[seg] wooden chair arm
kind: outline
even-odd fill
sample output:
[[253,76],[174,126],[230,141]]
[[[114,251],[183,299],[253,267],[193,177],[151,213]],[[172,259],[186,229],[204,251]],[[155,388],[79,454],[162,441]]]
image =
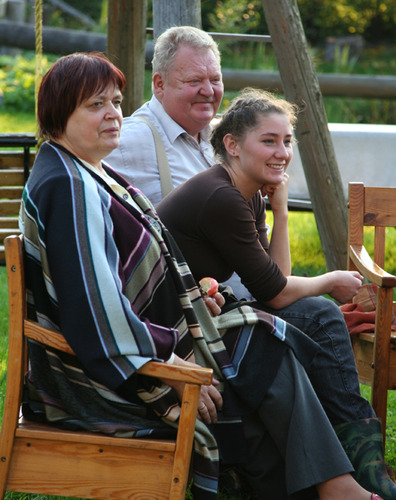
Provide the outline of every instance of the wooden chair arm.
[[349,256],[360,273],[371,282],[381,287],[390,288],[396,287],[396,276],[389,273],[384,270],[374,262],[363,245],[349,245]]
[[[161,378],[199,385],[207,385],[211,384],[213,375],[213,370],[209,368],[185,366],[169,364],[161,362],[151,361],[143,365],[138,371],[138,373],[154,377]],[[24,320],[24,326],[25,336],[38,342],[75,356],[75,353],[61,334],[55,330],[43,326],[36,322],[29,320]]]

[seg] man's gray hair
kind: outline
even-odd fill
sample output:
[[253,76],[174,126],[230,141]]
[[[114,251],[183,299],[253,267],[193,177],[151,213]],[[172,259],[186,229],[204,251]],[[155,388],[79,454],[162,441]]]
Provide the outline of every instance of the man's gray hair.
[[212,50],[220,66],[220,52],[217,44],[210,35],[200,29],[190,26],[177,26],[168,29],[160,35],[156,41],[154,49],[154,54],[152,62],[152,68],[153,74],[159,73],[166,77],[175,58],[177,51],[180,46],[184,45],[201,50]]

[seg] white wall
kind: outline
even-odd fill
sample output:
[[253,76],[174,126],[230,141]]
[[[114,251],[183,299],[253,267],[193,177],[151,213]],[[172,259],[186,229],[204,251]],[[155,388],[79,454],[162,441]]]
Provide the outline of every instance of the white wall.
[[[379,186],[396,187],[396,125],[338,124],[329,124],[329,126],[345,194],[347,198],[348,182],[353,181],[360,181],[369,186]],[[297,146],[295,146],[293,159],[288,170],[290,178],[289,187],[289,198],[309,199],[309,194],[301,161]]]

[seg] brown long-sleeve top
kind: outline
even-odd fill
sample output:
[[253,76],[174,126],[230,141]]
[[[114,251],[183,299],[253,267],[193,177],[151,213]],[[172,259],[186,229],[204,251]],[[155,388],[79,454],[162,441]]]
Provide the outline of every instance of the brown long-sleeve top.
[[194,276],[197,281],[206,276],[210,276],[221,282],[226,281],[235,272],[241,277],[241,281],[258,301],[268,301],[277,295],[286,286],[286,277],[268,254],[269,243],[266,222],[265,204],[259,192],[248,202],[233,184],[226,170],[218,164],[196,175],[170,193],[156,208],[161,218],[176,240]]

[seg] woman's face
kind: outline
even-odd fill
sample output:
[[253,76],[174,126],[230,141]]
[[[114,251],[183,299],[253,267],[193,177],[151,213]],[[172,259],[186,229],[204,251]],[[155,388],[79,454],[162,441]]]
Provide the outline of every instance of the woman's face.
[[235,144],[235,151],[231,151],[239,159],[238,166],[240,170],[240,176],[252,189],[254,193],[264,185],[276,185],[282,182],[284,178],[284,174],[292,158],[293,154],[292,141],[293,141],[292,128],[288,116],[284,114],[275,113],[271,113],[259,119],[257,127],[248,131],[244,138]]
[[80,104],[73,112],[68,119],[65,130],[61,137],[55,140],[65,147],[75,155],[96,167],[101,169],[101,160],[119,145],[120,132],[122,121],[122,113],[121,109],[122,95],[119,89],[111,84],[101,92],[92,96]]

